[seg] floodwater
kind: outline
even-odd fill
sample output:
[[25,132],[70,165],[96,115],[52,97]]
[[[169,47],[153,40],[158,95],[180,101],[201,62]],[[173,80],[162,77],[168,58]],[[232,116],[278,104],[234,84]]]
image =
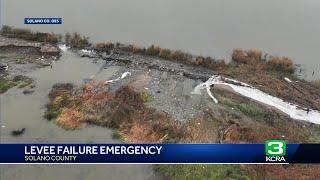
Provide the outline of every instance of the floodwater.
[[[22,94],[22,89],[13,88],[1,96],[0,100],[1,106],[0,119],[1,117],[0,137],[1,143],[118,143],[120,142],[112,139],[112,131],[106,128],[95,126],[89,126],[81,130],[67,131],[59,127],[52,122],[49,122],[43,118],[46,102],[48,102],[48,95],[53,84],[58,83],[73,83],[78,84],[82,83],[83,78],[87,78],[95,74],[98,80],[106,80],[120,70],[120,67],[114,66],[101,70],[104,64],[103,60],[93,63],[91,59],[81,58],[70,52],[65,52],[59,61],[54,62],[52,69],[49,67],[38,69],[26,75],[35,79],[36,82],[35,93],[27,95]],[[152,166],[142,165],[51,165],[0,165],[0,179],[73,179],[77,180],[82,179],[148,179],[154,176]],[[15,137],[11,136],[11,131],[20,128],[26,128],[25,133],[21,136]]]
[[[300,64],[308,71],[301,77],[309,79],[320,78],[320,63],[319,59],[320,37],[320,25],[319,21],[320,13],[320,0],[269,0],[265,1],[253,0],[203,0],[199,1],[191,0],[74,0],[2,0],[2,10],[1,14],[2,24],[30,28],[36,30],[61,33],[66,32],[77,32],[90,36],[92,41],[109,40],[132,43],[148,46],[153,43],[169,48],[185,50],[195,54],[209,55],[229,59],[231,50],[235,48],[257,48],[265,51],[270,54],[288,56],[294,59],[296,63]],[[64,19],[62,25],[24,25],[22,20],[26,17],[60,17]]]

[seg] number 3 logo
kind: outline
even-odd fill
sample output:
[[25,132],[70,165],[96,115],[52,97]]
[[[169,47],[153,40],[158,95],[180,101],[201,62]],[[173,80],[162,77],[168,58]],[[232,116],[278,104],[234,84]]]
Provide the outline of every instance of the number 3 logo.
[[286,144],[284,140],[270,140],[268,141],[267,141],[265,145],[266,155],[273,156],[284,156],[286,153]]

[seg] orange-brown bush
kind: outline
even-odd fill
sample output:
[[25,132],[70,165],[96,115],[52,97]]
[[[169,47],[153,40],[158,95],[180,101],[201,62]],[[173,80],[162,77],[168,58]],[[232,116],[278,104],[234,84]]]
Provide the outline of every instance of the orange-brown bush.
[[239,48],[235,49],[234,49],[232,53],[232,60],[238,62],[242,63],[246,63],[247,61],[247,55],[245,51]]
[[239,48],[235,49],[234,48],[232,55],[232,60],[236,62],[248,64],[253,62],[260,61],[262,60],[263,52],[259,50],[255,49],[252,49],[245,51]]
[[147,48],[146,53],[147,55],[154,56],[158,56],[161,50],[160,46],[152,45],[151,46]]
[[176,50],[174,51],[169,55],[169,59],[174,60],[181,61],[185,61],[186,59],[186,53],[185,53],[180,50]]
[[247,56],[252,59],[255,60],[262,60],[262,58],[263,52],[259,50],[255,49],[251,49],[247,51],[246,52]]
[[289,58],[284,56],[278,57],[280,56],[273,56],[271,60],[267,62],[271,70],[281,71],[289,73],[294,73],[295,69],[295,66],[292,59]]
[[[145,107],[143,99],[141,99],[141,94],[129,86],[123,86],[116,91],[114,95],[104,90],[104,85],[93,81],[84,85],[81,92],[72,89],[67,85],[64,84],[56,85],[50,94],[50,106],[59,102],[56,123],[66,129],[72,130],[82,128],[87,123],[91,123],[118,129],[120,134],[128,141],[133,142],[176,142],[181,137],[180,124],[172,120],[168,114],[156,111],[155,109]],[[64,101],[69,103],[60,103]]]
[[132,47],[132,52],[135,54],[140,54],[144,52],[146,50],[144,48],[136,44],[133,44]]
[[96,43],[95,48],[97,51],[108,51],[112,49],[113,47],[114,49],[114,43],[113,45],[112,41],[102,41],[104,42],[100,42]]
[[78,129],[82,128],[85,124],[85,115],[79,111],[74,108],[70,108],[68,109],[64,109],[58,117],[56,121],[57,124],[65,128],[66,129],[71,130]]

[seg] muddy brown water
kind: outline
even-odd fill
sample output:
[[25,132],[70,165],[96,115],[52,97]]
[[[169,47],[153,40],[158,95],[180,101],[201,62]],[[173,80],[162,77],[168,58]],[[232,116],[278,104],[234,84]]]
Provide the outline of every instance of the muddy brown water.
[[[203,0],[199,1],[189,0],[107,0],[103,1],[97,0],[2,0],[2,7],[1,11],[2,23],[14,26],[29,28],[36,30],[61,33],[74,31],[90,36],[92,41],[107,40],[134,43],[146,46],[155,43],[168,48],[185,50],[195,54],[211,55],[217,57],[229,58],[231,50],[238,47],[243,48],[257,48],[272,54],[292,57],[296,63],[302,64],[308,71],[301,76],[308,79],[320,78],[319,48],[320,44],[320,25],[319,21],[320,13],[320,0],[270,0],[266,1],[248,0]],[[22,20],[26,17],[60,17],[64,19],[62,25],[24,25]],[[314,70],[316,75],[311,77]]]
[[[1,128],[0,137],[1,143],[115,143],[120,142],[112,139],[112,131],[106,128],[95,126],[89,126],[81,130],[71,131],[67,131],[59,127],[52,122],[49,122],[42,117],[45,110],[44,106],[48,100],[47,96],[53,84],[67,82],[78,84],[82,82],[83,78],[87,78],[95,74],[98,80],[103,80],[110,79],[116,72],[121,70],[121,67],[113,66],[100,72],[104,62],[100,61],[93,63],[91,59],[81,58],[70,52],[66,52],[59,61],[54,62],[52,69],[49,67],[38,69],[26,74],[36,80],[35,92],[32,94],[24,95],[21,89],[13,88],[6,93],[1,95],[0,99],[1,105]],[[151,166],[147,165],[53,165],[0,165],[0,179],[73,179],[77,180],[82,179],[144,179],[155,178],[154,173]],[[11,136],[11,131],[20,128],[27,128],[23,135],[16,137]]]

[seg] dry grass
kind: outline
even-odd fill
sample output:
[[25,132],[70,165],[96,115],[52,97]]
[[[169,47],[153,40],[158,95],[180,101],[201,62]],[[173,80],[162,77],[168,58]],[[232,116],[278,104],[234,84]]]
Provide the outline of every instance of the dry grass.
[[[106,91],[104,84],[97,82],[93,82],[83,86],[80,90],[76,90],[73,86],[68,85],[56,86],[49,96],[51,101],[50,103],[55,106],[61,106],[61,110],[56,121],[56,123],[66,129],[78,129],[84,127],[86,123],[92,123],[117,129],[120,137],[127,142],[138,143],[156,143],[173,142],[196,143],[216,143],[263,142],[268,139],[279,139],[284,135],[286,140],[290,142],[304,142],[304,137],[300,136],[300,132],[301,127],[294,122],[283,119],[277,120],[273,120],[278,116],[276,112],[266,112],[266,114],[275,114],[264,118],[269,122],[248,120],[246,116],[241,116],[223,108],[214,111],[210,109],[206,109],[203,116],[183,124],[177,121],[173,121],[169,115],[163,112],[159,112],[154,109],[146,107],[140,93],[136,91],[132,87],[128,86],[121,87],[113,94]],[[269,168],[266,170],[258,166],[243,166],[242,168],[253,177],[264,177],[268,179],[275,175],[281,176],[287,173],[299,172],[298,177],[314,177],[312,172],[318,170],[317,166],[311,167],[312,171],[307,170],[312,174],[303,173],[307,167],[300,169],[296,167],[284,168]],[[244,104],[247,100],[243,99],[239,100]]]
[[255,49],[251,49],[247,51],[246,52],[247,56],[252,59],[259,61],[262,60],[263,52],[261,50]]
[[54,109],[57,116],[56,123],[66,129],[70,130],[83,128],[86,123],[92,123],[118,129],[120,135],[128,141],[133,142],[176,142],[179,140],[181,131],[180,124],[172,120],[169,115],[144,106],[144,100],[142,95],[129,86],[125,86],[120,88],[113,94],[106,92],[103,84],[98,82],[92,82],[83,86],[81,91],[74,89],[70,91],[70,87],[67,85],[56,85],[49,95],[51,101],[48,105],[48,111]]
[[132,52],[135,54],[140,54],[144,53],[145,49],[141,46],[137,44],[133,44],[132,47]]
[[289,58],[284,56],[274,56],[268,63],[269,67],[273,69],[274,70],[287,72],[292,73],[294,73],[295,69],[295,66],[292,59]]
[[254,165],[248,166],[242,165],[241,167],[249,173],[253,179],[261,179],[265,180],[278,179],[288,180],[297,179],[301,179],[305,180],[310,179],[317,179],[320,175],[320,166],[318,165],[295,164],[293,165],[267,165],[269,166],[263,165]]
[[151,45],[151,46],[147,48],[146,53],[147,55],[154,56],[158,56],[160,54],[161,48],[160,46],[155,45]]
[[232,53],[232,60],[240,63],[246,63],[247,61],[247,56],[245,51],[239,48],[235,49],[234,49]]
[[114,43],[113,45],[112,41],[104,41],[96,43],[95,48],[97,51],[108,51],[112,49],[113,47],[114,49]]
[[181,61],[185,61],[186,59],[186,53],[185,53],[180,50],[176,50],[174,51],[169,55],[169,59],[174,60]]
[[232,55],[232,60],[239,63],[243,63],[247,64],[252,63],[256,63],[256,61],[259,61],[263,60],[262,55],[263,57],[263,52],[259,50],[255,49],[250,49],[246,51],[239,48],[235,49],[234,48]]
[[63,36],[59,34],[49,33],[34,32],[28,29],[19,28],[15,28],[8,26],[6,26],[4,25],[1,30],[1,35],[11,38],[17,38],[34,41],[45,42],[56,44],[61,41],[62,37]]
[[320,80],[316,80],[312,82],[320,91]]
[[89,44],[89,38],[85,36],[83,36],[77,33],[73,33],[70,37],[69,41],[66,41],[66,44],[74,48],[81,48],[79,49],[87,47]]
[[85,115],[81,112],[77,110],[74,108],[70,108],[68,109],[63,109],[61,113],[58,117],[56,121],[57,124],[69,130],[80,129],[85,126]]
[[160,57],[164,59],[170,59],[171,50],[169,49],[161,49],[159,56]]

